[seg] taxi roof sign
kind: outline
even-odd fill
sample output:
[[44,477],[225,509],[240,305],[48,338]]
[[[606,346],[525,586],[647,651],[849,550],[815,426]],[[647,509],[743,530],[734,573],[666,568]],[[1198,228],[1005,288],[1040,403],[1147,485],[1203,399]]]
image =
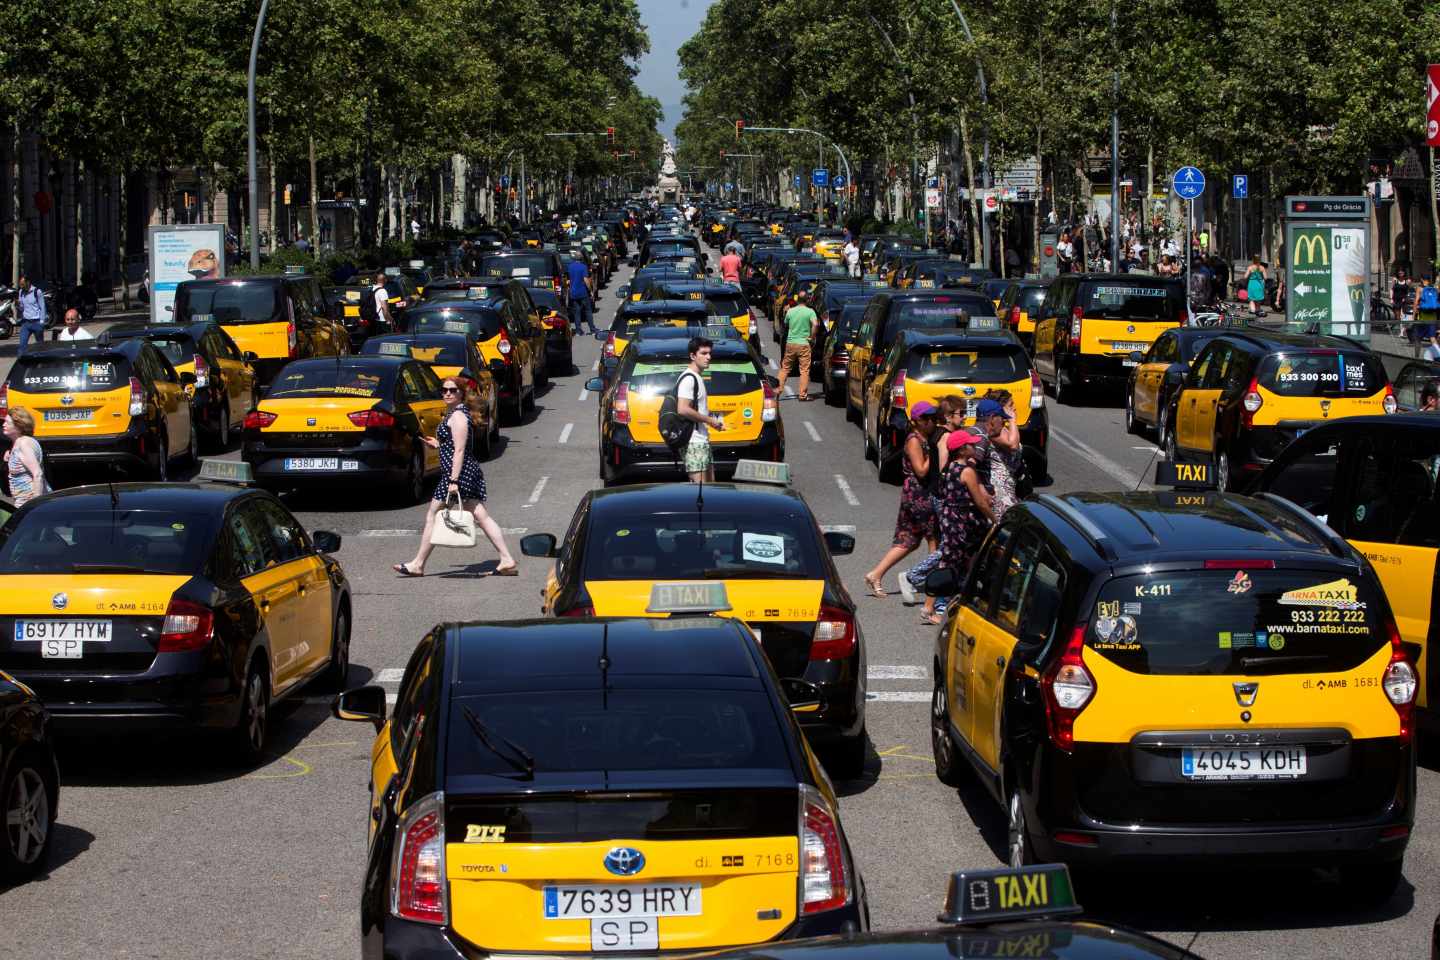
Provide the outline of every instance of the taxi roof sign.
[[208,458],[202,458],[198,479],[205,481],[249,485],[254,482],[253,468],[251,464],[243,461]]
[[443,322],[442,327],[445,332],[468,334],[471,329],[470,324],[464,321],[447,320]]
[[661,583],[652,585],[649,603],[646,609],[646,613],[692,614],[711,614],[732,610],[724,582],[693,582]]
[[1195,463],[1178,463],[1167,459],[1156,463],[1155,481],[1156,485],[1170,487],[1176,489],[1199,490],[1214,490],[1217,486],[1211,464],[1203,462]]
[[390,341],[386,341],[379,344],[379,354],[383,356],[399,356],[408,358],[411,354],[410,344],[406,342]]
[[937,918],[939,922],[954,924],[979,924],[1020,919],[1068,916],[1081,913],[1082,909],[1076,901],[1068,869],[1064,864],[1046,864],[1026,867],[954,872],[951,877],[943,913]]
[[790,485],[790,467],[788,463],[741,459],[737,461],[733,477],[734,482],[766,483],[785,486]]
[[422,259],[412,259],[408,261],[409,268],[418,270],[425,268],[425,261]]
[[401,268],[397,267],[386,267],[384,270],[384,275],[388,277],[397,277],[401,276]]

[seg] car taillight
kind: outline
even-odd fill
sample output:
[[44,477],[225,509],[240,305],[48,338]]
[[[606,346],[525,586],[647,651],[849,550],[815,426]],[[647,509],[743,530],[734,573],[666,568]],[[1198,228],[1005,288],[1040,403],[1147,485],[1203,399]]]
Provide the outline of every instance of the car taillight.
[[1382,406],[1385,414],[1392,414],[1396,412],[1398,407],[1396,397],[1392,386],[1387,383],[1384,397],[1382,400]]
[[1043,383],[1039,377],[1038,372],[1032,368],[1030,372],[1031,385],[1030,406],[1032,410],[1037,409],[1043,409],[1045,402],[1045,396]]
[[897,406],[903,411],[908,411],[909,407],[906,394],[906,370],[901,368],[896,374],[891,389],[891,396],[892,406]]
[[1083,308],[1077,306],[1072,309],[1072,313],[1069,334],[1069,346],[1072,351],[1080,351],[1080,346],[1083,312]]
[[245,430],[268,428],[278,418],[276,414],[267,411],[255,410],[246,414],[242,425]]
[[448,893],[445,875],[445,841],[443,817],[443,793],[428,794],[404,813],[398,826],[398,840],[395,846],[391,874],[391,912],[394,916],[412,921],[441,925],[448,923]]
[[143,386],[138,378],[130,377],[129,382],[130,393],[129,400],[129,416],[144,416],[146,404],[145,392]]
[[1083,662],[1083,648],[1086,624],[1074,627],[1068,646],[1061,656],[1046,672],[1042,679],[1048,728],[1052,742],[1067,753],[1074,748],[1074,721],[1093,698],[1096,683]]
[[8,384],[0,384],[0,420],[8,415]]
[[849,875],[836,817],[822,794],[810,785],[801,785],[800,790],[800,832],[801,836],[800,909],[803,914],[813,914],[844,906],[850,899]]
[[193,362],[195,377],[195,387],[198,389],[208,387],[209,383],[209,373],[208,364],[201,355],[193,355]]
[[288,353],[291,358],[295,358],[297,351],[297,336],[296,327],[293,321],[287,323],[287,335]]
[[365,429],[374,428],[390,429],[395,425],[395,418],[388,412],[376,409],[369,410],[357,411],[348,414],[348,419],[355,425]]
[[607,337],[602,348],[602,356],[611,359],[615,358],[616,354],[616,333],[612,330]]
[[1243,424],[1247,429],[1253,427],[1253,415],[1260,410],[1263,405],[1263,399],[1259,392],[1258,380],[1253,378],[1242,400],[1243,411],[1242,416]]
[[499,340],[497,349],[503,355],[508,357],[512,350],[512,345],[506,333],[502,331],[499,336]]
[[763,381],[762,386],[763,393],[762,410],[762,422],[772,422],[776,420],[778,415],[778,395],[775,387],[767,381]]
[[1382,676],[1381,683],[1386,695],[1400,716],[1400,738],[1407,742],[1412,738],[1414,702],[1418,689],[1417,675],[1402,646],[1401,637],[1395,622],[1391,620],[1387,626],[1392,652],[1391,659]]
[[1009,322],[1012,329],[1017,329],[1020,323],[1021,311],[1018,306],[1012,306],[1009,316]]
[[619,383],[616,388],[612,405],[612,419],[615,424],[630,424],[630,412],[628,408],[628,385],[624,383]]
[[857,643],[857,637],[854,619],[850,613],[838,608],[822,605],[817,620],[809,655],[810,660],[827,660],[847,658],[854,653]]
[[171,599],[165,614],[158,646],[158,652],[181,652],[202,649],[210,644],[213,634],[213,611],[207,607],[182,599]]

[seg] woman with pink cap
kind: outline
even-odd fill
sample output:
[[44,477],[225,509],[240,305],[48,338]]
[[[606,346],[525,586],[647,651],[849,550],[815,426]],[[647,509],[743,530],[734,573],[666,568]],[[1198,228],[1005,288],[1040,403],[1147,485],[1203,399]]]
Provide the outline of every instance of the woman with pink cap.
[[[974,428],[961,428],[950,433],[947,438],[950,459],[939,483],[938,523],[940,532],[940,565],[954,569],[961,577],[967,571],[974,552],[995,520],[991,492],[984,484],[977,466],[977,457],[981,455],[985,437]],[[944,605],[927,596],[922,622],[939,625],[943,619]]]
[[881,598],[888,596],[881,581],[889,569],[914,550],[923,539],[933,545],[937,537],[935,512],[931,497],[935,487],[935,466],[937,453],[934,442],[938,409],[929,401],[919,401],[910,410],[910,430],[904,443],[902,461],[903,478],[899,508],[892,545],[877,565],[864,578],[871,594]]

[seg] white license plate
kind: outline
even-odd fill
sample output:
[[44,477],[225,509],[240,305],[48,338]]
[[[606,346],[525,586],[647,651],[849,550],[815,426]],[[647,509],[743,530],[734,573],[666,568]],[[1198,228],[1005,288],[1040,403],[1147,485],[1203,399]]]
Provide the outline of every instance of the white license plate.
[[44,411],[44,421],[49,422],[66,422],[90,420],[94,412],[93,408],[83,408],[81,409],[52,409]]
[[670,916],[693,916],[701,914],[701,888],[698,883],[678,884],[603,884],[563,886],[548,886],[544,888],[544,918],[549,919],[598,919]]
[[1135,367],[1139,365],[1139,361],[1131,359],[1124,359],[1121,364],[1125,367]]
[[1302,746],[1280,746],[1267,748],[1239,748],[1181,749],[1181,774],[1188,779],[1207,780],[1252,780],[1299,779],[1308,773],[1306,748]]
[[359,471],[359,461],[355,460],[340,460],[340,469],[343,471]]
[[1111,345],[1112,352],[1128,353],[1138,351],[1143,352],[1148,349],[1149,345],[1145,343],[1119,342],[1112,342]]
[[288,471],[317,470],[339,470],[339,458],[286,458],[283,463],[284,469]]
[[593,951],[646,951],[659,949],[658,930],[658,919],[654,917],[631,917],[619,919],[591,919],[591,939]]
[[38,620],[18,619],[14,623],[13,635],[16,642],[72,641],[110,642],[112,620]]

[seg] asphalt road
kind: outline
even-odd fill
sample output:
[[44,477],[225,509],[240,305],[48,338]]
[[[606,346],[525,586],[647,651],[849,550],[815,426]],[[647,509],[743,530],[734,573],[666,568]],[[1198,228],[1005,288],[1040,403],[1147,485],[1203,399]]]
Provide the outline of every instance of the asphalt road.
[[[244,774],[223,764],[203,739],[145,739],[66,743],[63,750],[60,821],[49,871],[28,885],[0,893],[0,955],[9,960],[66,956],[173,958],[339,958],[358,954],[358,896],[364,857],[370,727],[330,719],[325,698],[315,695],[280,711],[272,732],[272,759]],[[949,790],[932,774],[927,721],[933,631],[894,595],[884,600],[864,596],[861,577],[889,544],[899,488],[880,485],[860,453],[860,435],[837,408],[786,400],[781,405],[795,481],[823,524],[853,525],[860,548],[838,565],[859,602],[870,668],[869,729],[874,749],[864,779],[842,783],[842,817],[868,888],[873,921],[878,930],[930,925],[941,905],[949,870],[1000,865],[1005,826],[999,807],[977,789]],[[1420,771],[1420,817],[1400,893],[1383,909],[1362,912],[1338,901],[1331,876],[1255,869],[1228,875],[1198,875],[1178,863],[1174,874],[1104,878],[1078,893],[1097,917],[1146,929],[1210,958],[1423,956],[1440,898],[1440,845],[1428,828],[1439,816],[1434,767]],[[341,559],[356,593],[351,683],[380,682],[393,692],[413,644],[431,624],[448,619],[536,616],[546,563],[524,557],[519,580],[487,578],[496,561],[487,546],[472,552],[438,551],[424,580],[400,580],[389,566],[412,556],[424,509],[315,499],[291,503],[307,526],[342,533]],[[491,509],[518,552],[519,531],[563,533],[581,494],[597,482],[596,396],[582,392],[599,344],[577,340],[577,374],[556,380],[524,424],[509,428],[488,473]],[[1131,489],[1149,476],[1155,447],[1125,433],[1117,399],[1074,408],[1048,403],[1054,429],[1050,460],[1054,491]],[[609,321],[618,277],[602,297],[600,314]],[[767,356],[777,354],[764,329]]]

